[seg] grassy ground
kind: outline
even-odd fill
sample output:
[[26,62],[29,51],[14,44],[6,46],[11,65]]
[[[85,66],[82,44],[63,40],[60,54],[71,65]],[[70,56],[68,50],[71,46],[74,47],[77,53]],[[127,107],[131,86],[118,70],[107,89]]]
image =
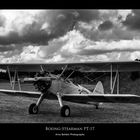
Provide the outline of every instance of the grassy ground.
[[[19,97],[11,96],[0,93],[0,123],[52,123],[135,123],[140,122],[140,105],[136,104],[117,104],[119,103],[114,104],[108,103],[104,104],[99,108],[101,109],[95,109],[95,107],[91,105],[86,105],[73,103],[65,102],[65,104],[69,105],[71,109],[71,117],[67,118],[64,118],[60,117],[60,108],[58,102],[59,101],[44,100],[41,105],[39,114],[35,115],[29,115],[28,112],[28,108],[30,104],[37,101],[37,99],[33,98],[23,97]],[[24,84],[22,87],[23,90],[34,90],[33,86],[29,84]],[[8,83],[0,83],[0,88],[10,89]]]

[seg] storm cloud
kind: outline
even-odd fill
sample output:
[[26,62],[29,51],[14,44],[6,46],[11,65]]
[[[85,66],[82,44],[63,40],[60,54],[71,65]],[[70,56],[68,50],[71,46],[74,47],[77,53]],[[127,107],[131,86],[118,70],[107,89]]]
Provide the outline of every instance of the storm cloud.
[[124,26],[128,27],[128,29],[135,30],[140,30],[140,10],[132,10],[132,13],[128,14],[130,15],[127,15],[126,19],[122,22]]
[[[140,54],[140,34],[139,30],[140,20],[140,14],[139,10],[87,10],[72,9],[68,10],[40,10],[36,11],[22,10],[7,11],[0,12],[0,54],[2,59],[0,62],[53,62],[91,61],[96,60],[110,60],[114,59],[119,60],[119,58],[123,59],[127,59],[134,58]],[[133,53],[133,55],[130,54]]]
[[[85,22],[89,22],[92,20],[98,19],[99,17],[99,12],[95,10],[51,10],[45,10],[34,16],[34,20],[30,23],[28,23],[22,26],[22,28],[20,31],[20,32],[14,28],[18,28],[19,27],[14,26],[14,23],[16,26],[16,20],[12,22],[13,26],[14,27],[12,31],[10,31],[5,35],[0,35],[0,44],[3,45],[13,44],[26,43],[42,45],[49,43],[47,42],[49,41],[64,35],[69,31],[74,29],[73,28],[76,23],[77,22],[81,21]],[[0,25],[3,26],[4,22],[1,16],[0,21]]]
[[113,27],[113,23],[112,22],[108,20],[109,21],[106,21],[99,25],[98,29],[100,30],[104,30],[102,31],[107,30],[108,30],[112,28]]

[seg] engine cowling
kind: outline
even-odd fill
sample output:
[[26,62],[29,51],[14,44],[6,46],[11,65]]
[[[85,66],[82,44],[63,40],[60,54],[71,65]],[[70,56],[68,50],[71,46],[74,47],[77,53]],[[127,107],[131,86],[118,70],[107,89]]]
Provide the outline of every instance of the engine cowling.
[[51,80],[45,81],[47,80],[43,81],[45,80],[38,80],[34,82],[35,89],[36,89],[41,92],[44,93],[46,93],[49,88],[51,87],[51,82],[52,84]]

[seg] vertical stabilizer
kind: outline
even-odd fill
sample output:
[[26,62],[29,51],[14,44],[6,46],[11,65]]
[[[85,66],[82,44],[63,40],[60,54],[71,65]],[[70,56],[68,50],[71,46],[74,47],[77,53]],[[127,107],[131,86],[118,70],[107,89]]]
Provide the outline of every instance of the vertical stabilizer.
[[101,81],[99,81],[96,86],[94,90],[93,89],[93,94],[104,94],[104,90],[103,85]]

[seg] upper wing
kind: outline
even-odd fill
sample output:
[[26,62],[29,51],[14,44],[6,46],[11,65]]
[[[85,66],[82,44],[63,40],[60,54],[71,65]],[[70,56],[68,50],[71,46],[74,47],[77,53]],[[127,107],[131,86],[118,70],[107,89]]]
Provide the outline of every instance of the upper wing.
[[140,69],[140,62],[136,61],[126,61],[122,62],[90,62],[84,63],[86,62],[80,63],[36,63],[38,64],[31,63],[33,64],[27,63],[29,64],[21,63],[16,63],[4,64],[0,64],[0,69],[8,70],[7,69],[8,67],[10,71],[14,71],[16,70],[20,72],[36,72],[41,70],[40,65],[44,70],[51,71],[52,71],[56,69],[61,69],[65,67],[67,64],[67,68],[70,69],[75,69],[80,71],[89,72],[110,72],[111,70],[111,65],[112,67],[112,71],[117,71],[115,70],[124,71],[139,71]]
[[61,69],[67,64],[50,64],[36,63],[38,64],[30,63],[11,63],[7,64],[0,64],[0,70],[8,70],[9,68],[10,72],[14,72],[15,70],[19,72],[38,72],[41,70],[41,66],[44,70],[51,71],[52,71],[56,69]]
[[98,62],[82,63],[77,63],[69,64],[68,67],[73,67],[79,70],[79,71],[88,72],[109,72],[119,70],[119,72],[132,71],[139,71],[140,69],[140,62],[136,61],[122,61],[124,62],[118,61],[120,62]]
[[39,92],[23,91],[14,90],[10,90],[0,89],[0,92],[11,95],[16,96],[21,96],[30,97],[39,98],[41,93]]
[[140,96],[136,95],[126,94],[118,94],[120,95],[116,94],[64,94],[62,97],[63,100],[68,101],[82,103],[98,102],[118,103],[140,103]]

